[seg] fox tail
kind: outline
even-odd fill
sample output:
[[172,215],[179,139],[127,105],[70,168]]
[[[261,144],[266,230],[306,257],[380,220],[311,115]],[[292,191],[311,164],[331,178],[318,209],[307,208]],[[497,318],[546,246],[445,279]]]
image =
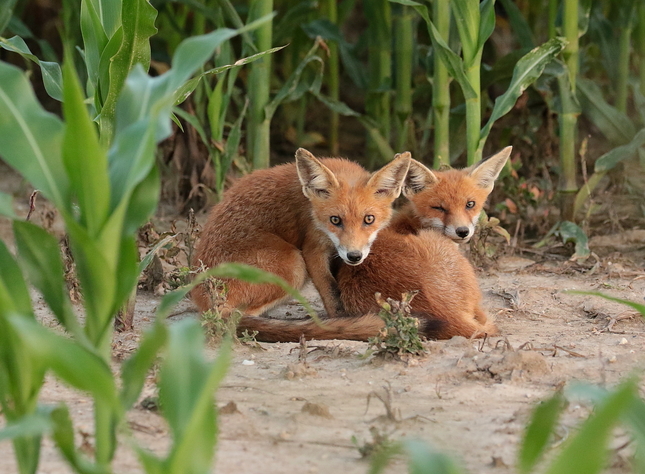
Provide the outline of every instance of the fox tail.
[[[333,339],[366,341],[371,337],[375,337],[385,325],[384,321],[376,314],[371,313],[358,317],[342,317],[322,320],[320,325],[311,319],[299,320],[282,320],[259,317],[243,316],[239,322],[237,330],[239,335],[245,331],[257,331],[256,340],[264,342],[298,342],[302,334],[307,340],[314,339],[318,340]],[[423,317],[419,317],[419,333],[429,339],[445,339],[447,335],[445,321]]]

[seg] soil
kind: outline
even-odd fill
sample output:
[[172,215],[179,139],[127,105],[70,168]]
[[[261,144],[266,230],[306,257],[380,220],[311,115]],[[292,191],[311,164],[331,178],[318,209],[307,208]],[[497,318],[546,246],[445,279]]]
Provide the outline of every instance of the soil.
[[[387,360],[372,356],[364,357],[368,345],[360,342],[320,341],[308,342],[304,361],[299,344],[259,344],[260,348],[236,344],[229,372],[216,394],[220,431],[214,472],[229,473],[341,472],[348,474],[367,472],[369,464],[358,451],[381,436],[391,440],[421,439],[453,457],[470,473],[514,473],[517,448],[534,405],[560,389],[581,380],[609,387],[644,365],[645,322],[627,307],[597,297],[572,293],[567,290],[596,291],[642,303],[645,293],[645,274],[642,270],[642,238],[620,236],[605,236],[588,266],[577,264],[544,252],[504,255],[479,274],[485,308],[498,324],[502,335],[484,340],[455,339],[426,342],[426,356]],[[49,376],[40,396],[42,404],[67,403],[74,419],[78,444],[92,447],[92,399]],[[170,433],[161,416],[138,405],[127,415],[137,442],[161,455],[170,444]],[[152,321],[160,298],[152,292],[140,292],[137,299],[134,330],[114,336],[114,367],[136,347],[142,330]],[[552,445],[559,445],[590,412],[589,404],[574,402],[567,407]],[[71,472],[48,439],[43,444],[39,472],[51,474]],[[129,443],[122,438],[113,467],[116,473],[143,472]],[[616,449],[608,472],[628,472],[630,448],[624,449],[626,437],[619,432],[611,445]],[[17,473],[10,442],[0,442],[0,473]],[[170,321],[196,316],[189,301],[183,301]],[[40,297],[34,294],[35,307],[44,324],[53,322]],[[294,303],[275,310],[274,315],[298,314],[303,309]],[[407,472],[405,460],[397,457],[386,472]],[[11,235],[6,221],[1,221],[0,237],[11,244]],[[154,395],[153,376],[149,379],[141,398]],[[16,202],[17,212],[26,212],[26,202]],[[304,294],[315,301],[315,290],[309,287]],[[217,344],[209,344],[208,354],[215,356]]]

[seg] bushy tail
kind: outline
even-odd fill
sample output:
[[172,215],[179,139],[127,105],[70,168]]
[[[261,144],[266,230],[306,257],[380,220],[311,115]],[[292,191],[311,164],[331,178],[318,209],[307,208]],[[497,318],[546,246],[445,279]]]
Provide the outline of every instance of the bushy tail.
[[[322,320],[322,324],[318,325],[312,319],[298,320],[283,320],[244,316],[238,324],[238,334],[241,334],[244,330],[257,331],[256,340],[264,342],[298,342],[302,334],[308,340],[314,339],[319,340],[333,339],[366,341],[371,337],[375,337],[384,326],[384,322],[378,315],[370,313],[363,316],[355,317],[344,317]],[[447,330],[447,322],[435,319],[429,319],[425,317],[419,317],[419,333],[430,339],[444,339],[452,336],[454,331]],[[472,336],[472,331],[467,336]]]

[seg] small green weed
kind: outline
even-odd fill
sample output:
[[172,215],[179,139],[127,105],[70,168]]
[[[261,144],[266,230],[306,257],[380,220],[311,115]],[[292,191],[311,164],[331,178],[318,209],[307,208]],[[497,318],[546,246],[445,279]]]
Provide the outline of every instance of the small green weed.
[[398,449],[399,443],[391,438],[389,434],[381,430],[375,426],[371,426],[369,430],[373,440],[360,442],[356,436],[352,436],[351,440],[358,451],[362,458],[379,458],[385,455],[388,458],[400,450]]
[[381,308],[379,315],[385,322],[385,326],[377,336],[373,337],[368,340],[368,349],[376,348],[376,354],[411,354],[420,355],[426,352],[418,332],[419,320],[411,315],[411,308],[410,303],[417,292],[402,293],[402,301],[397,301],[390,298],[384,300],[379,292],[375,295],[378,303]]

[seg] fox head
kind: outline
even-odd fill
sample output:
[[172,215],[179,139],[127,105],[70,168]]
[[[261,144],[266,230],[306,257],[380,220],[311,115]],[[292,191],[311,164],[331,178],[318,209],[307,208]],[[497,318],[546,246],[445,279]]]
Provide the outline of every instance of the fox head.
[[481,211],[489,195],[493,189],[494,183],[508,159],[512,149],[510,145],[498,153],[467,168],[459,170],[455,169],[444,171],[432,171],[419,162],[412,160],[402,193],[408,198],[415,214],[421,222],[423,227],[438,230],[456,242],[468,242],[473,234]]
[[299,148],[296,153],[296,165],[303,192],[312,205],[312,217],[316,227],[329,237],[342,260],[349,265],[360,265],[367,256],[379,230],[388,224],[392,214],[392,203],[400,195],[411,160],[411,155],[407,152],[396,155],[390,163],[372,174],[369,173],[356,164],[343,159],[327,159],[324,164],[305,149]]

